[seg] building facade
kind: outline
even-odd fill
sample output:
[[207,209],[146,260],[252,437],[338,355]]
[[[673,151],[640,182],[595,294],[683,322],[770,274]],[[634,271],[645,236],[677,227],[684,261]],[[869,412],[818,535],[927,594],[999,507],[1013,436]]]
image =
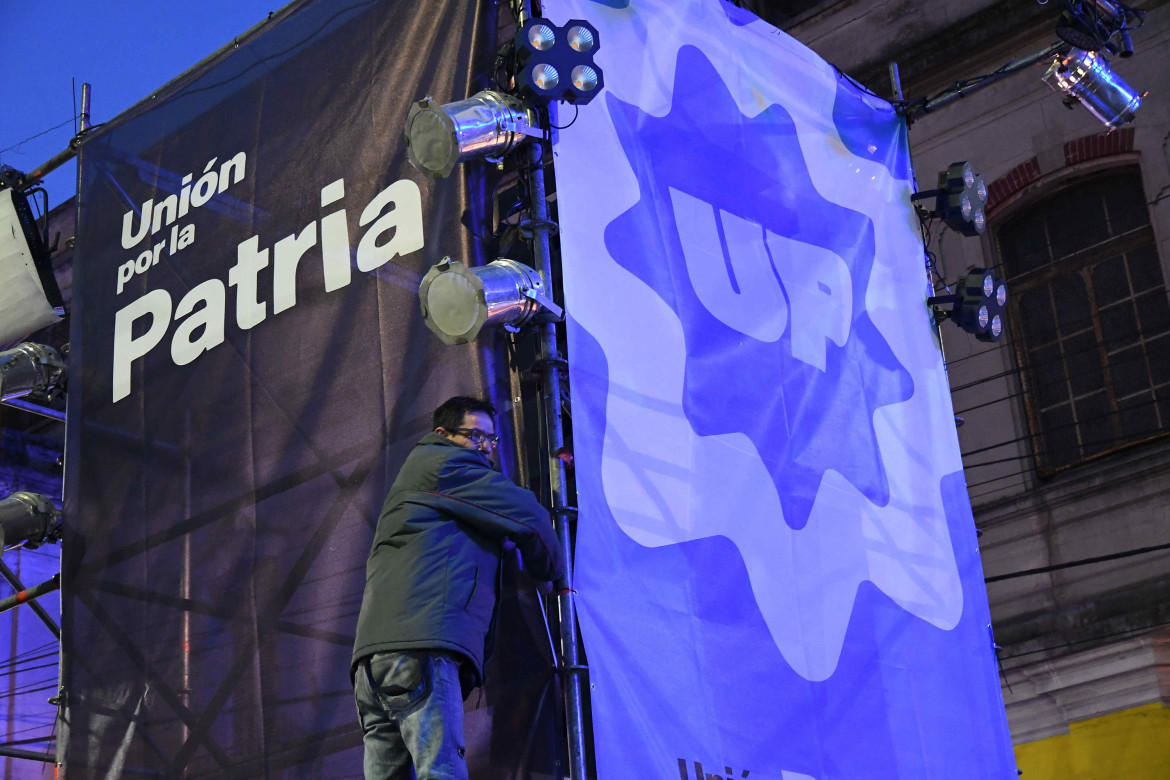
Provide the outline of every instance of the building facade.
[[1023,0],[923,3],[871,0],[840,0],[802,9],[793,4],[760,3],[753,9],[882,97],[895,99],[889,62],[896,62],[905,100],[934,96],[964,79],[966,95],[912,122],[909,137],[920,190],[933,189],[937,173],[955,161],[968,159],[989,184],[986,232],[969,238],[935,223],[928,234],[936,291],[974,267],[993,269],[1010,286],[1006,336],[989,345],[944,322],[941,331],[971,498],[981,543],[1005,698],[1020,768],[1025,778],[1158,778],[1170,776],[1170,412],[1170,66],[1170,6],[1160,0],[1137,4],[1143,26],[1132,31],[1133,57],[1109,56],[1113,71],[1145,96],[1134,121],[1112,132],[1075,101],[1067,101],[1041,80],[1053,57],[996,80],[996,70],[1051,46],[1063,5]]

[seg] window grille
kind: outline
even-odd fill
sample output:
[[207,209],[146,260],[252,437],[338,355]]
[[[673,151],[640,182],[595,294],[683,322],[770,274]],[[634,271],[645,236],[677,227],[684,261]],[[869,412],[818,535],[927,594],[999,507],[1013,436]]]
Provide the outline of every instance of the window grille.
[[1170,433],[1170,307],[1138,168],[1129,167],[1089,178],[1042,196],[1043,200],[1009,217],[995,233],[1011,294],[1010,333],[1021,375],[1037,470],[1042,477],[1114,450]]

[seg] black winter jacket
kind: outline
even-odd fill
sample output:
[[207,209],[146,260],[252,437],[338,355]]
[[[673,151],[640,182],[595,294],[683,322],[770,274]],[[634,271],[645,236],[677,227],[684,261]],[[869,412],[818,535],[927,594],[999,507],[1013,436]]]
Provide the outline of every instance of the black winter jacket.
[[385,500],[368,560],[366,582],[359,618],[350,674],[362,659],[376,652],[421,649],[454,651],[466,659],[462,676],[466,684],[481,684],[487,644],[494,623],[503,537],[511,539],[521,552],[527,571],[537,580],[563,580],[565,572],[559,545],[547,513],[532,492],[519,487],[492,468],[487,456],[433,433],[423,437],[406,460]]

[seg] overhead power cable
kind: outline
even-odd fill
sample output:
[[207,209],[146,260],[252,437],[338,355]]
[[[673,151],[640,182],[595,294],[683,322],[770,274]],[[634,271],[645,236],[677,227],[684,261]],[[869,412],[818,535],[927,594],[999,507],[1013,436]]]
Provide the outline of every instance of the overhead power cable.
[[[1016,487],[1028,486],[1030,480],[1017,480],[1016,482],[978,493],[969,493],[969,499],[973,502],[977,499],[987,496],[997,495]],[[1017,477],[1022,475],[1021,474],[1012,474],[1007,476]]]
[[[1032,353],[1045,349],[1056,349],[1056,356],[1043,360],[1030,359],[1028,355],[1018,368],[1012,368],[952,387],[953,393],[969,389],[993,381],[1013,376],[1023,371],[1034,371],[1052,365],[1072,362],[1074,358],[1091,353],[1098,353],[1103,346],[1088,329],[1083,329],[1072,336],[1061,337],[1064,344],[1079,337],[1090,336],[1085,346],[1074,349],[1062,348],[1062,341],[1050,341],[1039,347],[1032,347]],[[1110,366],[1131,359],[1130,355],[1121,358],[1121,353],[1143,347],[1170,334],[1166,331],[1150,334],[1134,331],[1131,335],[1135,340],[1116,338],[1117,346],[1112,346],[1108,338],[1105,343],[1106,359]],[[1069,379],[1089,375],[1101,371],[1103,367],[1099,366],[1065,376]],[[993,350],[987,350],[976,355],[947,361],[948,368],[961,361],[983,355],[990,354]],[[1165,294],[1164,288],[1156,289],[1152,292]],[[1000,350],[1008,341],[995,348]]]
[[[996,482],[1008,479],[1018,478],[1027,474],[1030,470],[1022,470],[1017,472],[1013,472],[972,483],[967,483],[967,488],[969,492],[974,488],[981,487]],[[1002,485],[990,491],[991,493],[998,492],[1009,487],[1014,486],[1015,482],[1013,485]]]
[[8,674],[14,671],[19,672],[27,669],[27,664],[56,657],[60,654],[55,650],[54,652],[39,654],[31,656],[27,655],[19,655],[13,658],[0,662],[0,674]]
[[[1109,356],[1109,366],[1110,371],[1126,368],[1140,362],[1145,363],[1147,359],[1145,351],[1133,350],[1133,347],[1141,347],[1140,342]],[[1014,398],[1035,395],[1034,391],[1021,390],[1003,395],[997,395],[994,399],[975,404],[955,411],[960,415]],[[1099,365],[1075,373],[1064,372],[1062,383],[1075,384],[1074,380],[1078,380],[1086,377],[1099,376],[1103,374],[1103,367]],[[1102,385],[1090,392],[1104,390],[1104,383],[1102,379]],[[1121,358],[1121,352],[1134,352],[1131,354]],[[1170,339],[1167,339],[1166,349],[1170,349]],[[1037,364],[1029,368],[1036,368],[1042,364]],[[1066,353],[1067,357],[1077,353]],[[1055,361],[1043,361],[1047,364]],[[1006,375],[1017,373],[1013,371]],[[1085,395],[1090,393],[1081,393]]]
[[[1096,636],[1031,650],[1012,655],[1004,655],[999,657],[1000,662],[1004,661],[1022,658],[1043,653],[1049,653],[1055,650],[1070,649],[1068,653],[1045,659],[1051,661],[1071,655],[1077,652],[1074,648],[1081,645],[1104,642],[1110,640],[1151,632],[1170,625],[1170,622],[1160,622],[1152,625],[1118,631]],[[1008,672],[1017,671],[1020,667],[1014,667]]]
[[10,147],[0,150],[0,154],[17,149],[25,143],[47,134],[67,125],[74,123],[78,117],[74,116],[55,126],[27,138],[17,143]]
[[1170,550],[1170,543],[1153,546],[1133,549],[1112,554],[1030,569],[985,578],[985,583],[990,583],[1027,576],[1048,573],[1064,569],[1107,562],[1164,550]]
[[[1128,406],[1117,411],[1111,409],[1105,413],[1081,417],[1071,422],[1056,426],[1047,426],[1037,435],[1042,438],[1055,432],[1075,429],[1088,423],[1110,419],[1123,413],[1158,405],[1165,400],[1152,396],[1149,400]],[[1143,436],[1128,437],[1124,436],[1112,436],[1101,440],[1088,442],[1089,445],[1101,445],[1101,451],[1132,442],[1137,442],[1149,437]],[[1029,434],[961,453],[964,458],[1010,445],[1029,441],[1033,437]],[[965,463],[964,467],[968,469],[1004,462],[1006,461],[1002,459],[975,463]],[[1150,437],[1166,432],[1166,426],[1162,428],[1155,428],[1148,431]],[[1006,460],[1014,460],[1033,456],[1029,455],[1015,456]],[[1084,447],[1086,442],[1076,442]]]

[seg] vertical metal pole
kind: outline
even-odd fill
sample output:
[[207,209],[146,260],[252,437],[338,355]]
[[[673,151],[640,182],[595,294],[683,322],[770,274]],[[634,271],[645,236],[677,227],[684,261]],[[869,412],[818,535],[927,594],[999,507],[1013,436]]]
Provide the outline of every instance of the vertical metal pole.
[[[565,464],[556,454],[564,444],[561,402],[562,371],[567,365],[557,352],[557,328],[553,322],[539,326],[544,384],[542,402],[552,503],[555,525],[565,562],[569,583],[573,582],[573,564],[569,509],[565,495]],[[571,590],[558,596],[563,691],[565,699],[570,776],[571,780],[585,780],[584,722],[574,594]],[[543,166],[543,143],[531,143],[529,151],[529,185],[532,203],[530,209],[535,257],[546,291],[551,291],[551,258],[549,244],[549,228]]]
[[[12,661],[9,667],[8,682],[8,689],[11,693],[16,690],[17,659],[19,651],[19,610],[13,610],[11,618],[10,657]],[[11,742],[14,735],[14,725],[16,709],[16,695],[10,695],[7,709],[6,728],[6,742]],[[18,571],[12,573],[12,578],[8,580],[13,586],[17,593],[24,592],[25,588],[16,586],[12,581],[19,582],[19,570],[22,562],[22,556],[17,556],[17,563]],[[5,757],[5,778],[12,777],[12,757]]]
[[[900,80],[899,69],[896,61],[890,61],[888,65],[889,69],[889,76],[894,97],[897,102],[903,101],[903,90]],[[934,334],[939,348],[945,372],[946,362],[941,323],[931,315],[934,327]],[[934,295],[934,282],[928,262],[925,272],[929,294]],[[910,168],[913,180],[913,190],[917,193],[917,182],[911,155]],[[909,141],[907,137],[908,149],[909,154]]]
[[[187,532],[183,536],[180,582],[180,596],[183,601],[181,631],[181,684],[180,697],[184,707],[190,709],[191,683],[191,611],[190,607],[192,567],[191,533]],[[191,413],[189,409],[185,416],[185,435],[182,443],[184,468],[184,517],[190,518],[192,511]],[[181,733],[183,745],[189,740],[190,730],[187,721],[182,719]]]
[[[570,522],[573,515],[565,496],[565,464],[556,453],[564,444],[561,398],[562,370],[568,366],[557,352],[557,328],[554,322],[539,326],[544,385],[542,403],[549,473],[550,490],[555,527],[565,563],[568,583],[573,583],[573,555]],[[558,595],[559,632],[570,780],[586,780],[586,771],[581,672],[574,594],[571,590]],[[548,295],[552,294],[550,227],[543,170],[543,142],[529,143],[529,169],[530,215],[536,266]],[[532,14],[532,0],[524,0],[520,5],[518,23],[522,25]]]
[[91,126],[90,117],[91,84],[87,83],[83,83],[82,88],[81,110],[80,121],[80,132],[84,132]]
[[894,97],[896,101],[900,102],[904,99],[903,94],[902,87],[900,82],[899,69],[896,61],[890,61],[888,65],[890,82]]

